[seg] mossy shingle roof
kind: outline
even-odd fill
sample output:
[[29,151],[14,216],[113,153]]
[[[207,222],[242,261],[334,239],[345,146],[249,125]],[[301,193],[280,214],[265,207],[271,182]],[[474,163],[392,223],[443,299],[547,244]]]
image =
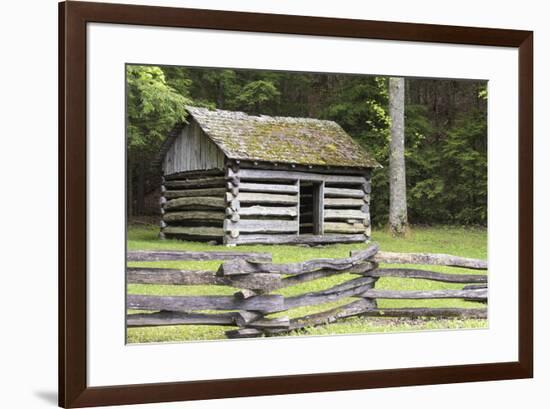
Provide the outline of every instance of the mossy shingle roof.
[[306,165],[322,165],[340,167],[352,167],[369,168],[381,166],[336,123],[332,121],[307,118],[257,116],[249,115],[245,113],[221,110],[210,110],[206,108],[188,107],[186,109],[208,136],[224,153],[229,159],[301,164]]

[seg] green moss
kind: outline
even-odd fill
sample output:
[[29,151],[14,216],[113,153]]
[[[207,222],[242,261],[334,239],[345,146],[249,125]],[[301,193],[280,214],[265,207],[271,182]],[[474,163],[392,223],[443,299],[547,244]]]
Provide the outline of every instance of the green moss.
[[337,124],[332,121],[304,118],[253,116],[244,113],[218,110],[212,111],[207,109],[188,107],[189,111],[204,131],[222,150],[231,159],[251,160],[312,165],[320,165],[341,166],[365,168],[378,167],[378,163]]

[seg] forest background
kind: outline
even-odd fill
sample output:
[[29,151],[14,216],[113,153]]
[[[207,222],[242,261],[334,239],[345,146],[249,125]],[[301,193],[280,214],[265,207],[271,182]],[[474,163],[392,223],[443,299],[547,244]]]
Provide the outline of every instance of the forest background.
[[[372,224],[376,226],[387,225],[389,204],[389,182],[388,175],[390,128],[388,96],[388,77],[359,75],[282,72],[250,70],[127,65],[127,197],[129,217],[145,215],[153,211],[146,205],[146,197],[160,187],[161,172],[158,163],[158,152],[163,141],[177,123],[186,120],[184,106],[191,105],[268,115],[316,118],[334,120],[384,166],[374,171],[371,205]],[[405,78],[405,149],[408,223],[419,225],[487,225],[487,81],[473,80]]]

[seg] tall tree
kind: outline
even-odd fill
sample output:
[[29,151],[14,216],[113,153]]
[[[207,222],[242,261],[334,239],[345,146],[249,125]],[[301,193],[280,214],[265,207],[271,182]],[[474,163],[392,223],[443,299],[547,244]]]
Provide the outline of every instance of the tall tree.
[[406,185],[405,152],[405,129],[404,125],[405,91],[405,82],[404,78],[397,78],[391,77],[389,80],[389,106],[391,125],[390,132],[391,136],[389,160],[390,186],[390,203],[389,220],[391,233],[395,236],[401,236],[405,234],[408,228]]
[[168,85],[164,72],[158,67],[128,65],[126,74],[127,86],[127,114],[128,118],[127,135],[127,165],[128,187],[127,193],[128,215],[132,217],[134,209],[137,214],[143,214],[146,177],[146,173],[162,142],[168,133],[177,122],[183,122],[185,118],[184,107],[190,100]]

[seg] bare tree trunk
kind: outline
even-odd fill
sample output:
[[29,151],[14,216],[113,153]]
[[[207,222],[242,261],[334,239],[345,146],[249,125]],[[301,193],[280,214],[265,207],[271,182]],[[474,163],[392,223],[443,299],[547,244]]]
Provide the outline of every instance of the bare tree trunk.
[[405,153],[404,115],[405,82],[404,78],[389,78],[389,107],[391,123],[391,135],[389,165],[390,183],[390,203],[389,220],[391,233],[395,236],[400,236],[405,234],[408,228],[407,211],[406,188]]

